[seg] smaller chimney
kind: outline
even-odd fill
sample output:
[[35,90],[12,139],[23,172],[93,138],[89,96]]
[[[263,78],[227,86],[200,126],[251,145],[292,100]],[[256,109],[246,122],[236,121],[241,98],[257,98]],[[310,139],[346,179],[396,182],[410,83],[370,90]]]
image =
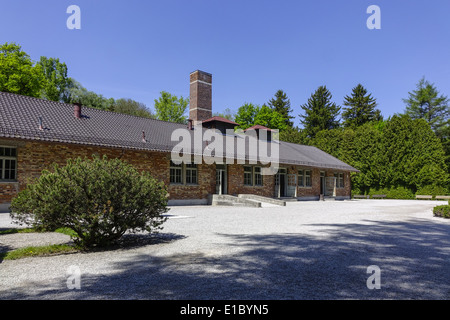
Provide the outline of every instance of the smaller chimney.
[[39,117],[39,130],[41,130],[42,132],[43,128],[42,117]]
[[146,140],[145,134],[145,131],[142,131],[142,142],[144,143],[148,142]]
[[74,103],[74,117],[80,119],[81,117],[81,111],[82,107],[81,103]]

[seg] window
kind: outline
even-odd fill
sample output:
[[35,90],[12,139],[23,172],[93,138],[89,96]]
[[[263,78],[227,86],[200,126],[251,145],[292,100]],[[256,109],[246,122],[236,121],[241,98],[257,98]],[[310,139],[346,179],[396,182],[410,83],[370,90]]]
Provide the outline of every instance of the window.
[[261,167],[254,167],[254,176],[255,186],[262,186],[263,184],[262,176],[261,171]]
[[171,161],[170,166],[170,184],[198,184],[198,169],[196,164],[176,164]]
[[304,187],[304,172],[303,170],[299,170],[298,173],[298,186],[300,187]]
[[344,173],[337,173],[336,175],[335,173],[336,181],[336,187],[339,188],[344,188]]
[[311,174],[311,170],[305,170],[304,173],[304,182],[305,180],[304,185],[306,187],[311,187],[312,185]]
[[186,164],[186,184],[197,184],[197,165],[195,164]]
[[183,174],[182,176],[183,169],[183,165],[181,164],[176,164],[171,161],[170,166],[170,183],[173,184],[182,184],[183,182]]
[[248,186],[252,186],[253,185],[252,180],[252,167],[248,166],[244,166],[244,185]]
[[344,188],[344,173],[335,173],[334,175],[336,179],[336,187],[339,188]]
[[0,147],[0,180],[11,181],[15,181],[17,177],[17,152],[16,148],[4,147]]

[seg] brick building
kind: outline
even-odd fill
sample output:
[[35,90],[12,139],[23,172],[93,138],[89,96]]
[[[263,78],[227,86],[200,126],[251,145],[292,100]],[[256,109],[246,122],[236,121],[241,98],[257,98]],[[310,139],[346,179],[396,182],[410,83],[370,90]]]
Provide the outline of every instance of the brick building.
[[[223,163],[203,161],[178,164],[172,161],[171,153],[176,145],[171,136],[176,129],[186,129],[194,138],[196,127],[200,130],[214,129],[226,136],[230,137],[226,130],[239,125],[226,119],[212,116],[212,75],[201,71],[196,71],[190,74],[190,120],[187,125],[154,120],[74,105],[50,101],[7,93],[0,93],[0,210],[7,208],[12,198],[30,182],[53,163],[64,165],[69,158],[97,155],[106,155],[110,158],[120,158],[127,161],[140,170],[147,170],[167,185],[170,196],[170,204],[207,204],[211,194],[254,194],[269,197],[291,197],[300,200],[317,200],[321,195],[339,198],[351,198],[350,173],[358,170],[314,147],[277,141],[280,168],[276,174],[261,175],[265,165],[251,162],[247,154],[240,155],[223,155]],[[271,132],[268,128],[258,126],[250,129],[257,133],[263,131]],[[200,149],[207,148],[208,142],[203,141]],[[232,139],[240,139],[237,133]]]

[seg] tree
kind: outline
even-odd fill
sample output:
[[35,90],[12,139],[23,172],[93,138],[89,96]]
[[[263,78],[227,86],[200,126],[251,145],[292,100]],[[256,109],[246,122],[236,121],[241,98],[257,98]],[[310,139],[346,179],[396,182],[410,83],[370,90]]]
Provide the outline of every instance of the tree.
[[69,103],[80,103],[84,106],[103,110],[107,110],[112,111],[114,107],[115,102],[113,98],[106,98],[101,95],[94,92],[90,91],[85,88],[77,81],[73,80],[73,84],[70,88],[69,98]]
[[344,127],[356,128],[368,122],[374,121],[378,121],[382,120],[382,116],[380,110],[376,109],[377,103],[375,98],[373,98],[361,84],[358,84],[354,89],[353,87],[351,96],[346,96],[343,104],[349,108],[344,108],[342,115],[343,123]]
[[155,99],[155,104],[156,118],[163,121],[167,121],[179,123],[187,123],[187,118],[185,115],[187,108],[189,104],[189,100],[182,97],[179,98],[167,92],[162,91],[159,99]]
[[45,79],[42,68],[39,64],[35,65],[27,53],[23,52],[20,46],[14,43],[6,43],[0,46],[0,92],[8,92],[28,96],[37,97],[41,97],[42,88],[45,86]]
[[443,147],[439,138],[435,135],[430,126],[424,119],[412,119],[407,115],[394,115],[387,123],[383,130],[383,151],[386,155],[387,181],[390,185],[406,187],[414,191],[431,183],[437,185],[446,185],[448,181],[448,173],[445,161],[445,155]]
[[261,106],[261,107],[250,103],[246,103],[238,109],[235,119],[235,121],[239,124],[238,128],[242,129],[246,129],[256,125],[261,125],[273,129],[283,130],[287,128],[284,117],[279,113],[275,111],[266,105]]
[[271,129],[277,129],[280,131],[282,131],[289,127],[286,123],[286,119],[283,115],[264,104],[260,107],[258,107],[256,113],[253,125],[261,125]]
[[135,101],[131,99],[126,99],[123,98],[116,100],[113,106],[113,110],[114,112],[126,114],[140,117],[151,118],[155,118],[150,109],[148,109],[146,105],[142,103]]
[[279,140],[282,141],[299,144],[308,145],[310,144],[310,138],[306,136],[306,133],[301,129],[297,127],[293,127],[291,128],[289,127],[279,133]]
[[68,103],[70,102],[70,89],[74,83],[72,79],[68,77],[67,73],[68,71],[67,65],[65,63],[61,63],[58,58],[53,58],[41,57],[38,63],[41,67],[43,71],[46,81],[45,85],[43,87],[42,97],[47,100],[63,102]]
[[409,93],[409,97],[403,100],[406,105],[406,114],[410,116],[413,119],[425,119],[430,125],[433,130],[438,134],[445,128],[449,126],[450,107],[449,103],[450,101],[446,96],[438,94],[439,92],[435,86],[422,78],[417,85],[415,90]]
[[238,108],[238,110],[235,117],[235,122],[239,124],[238,128],[242,129],[246,129],[254,125],[256,116],[258,111],[258,106],[255,105],[251,103],[245,103],[245,104]]
[[236,115],[230,108],[227,108],[223,111],[225,112],[216,112],[212,115],[214,116],[218,116],[227,119],[234,122]]
[[333,102],[331,100],[332,96],[326,86],[320,86],[311,96],[306,104],[302,105],[301,107],[304,111],[304,115],[299,115],[302,120],[301,121],[304,127],[305,132],[309,137],[314,138],[319,131],[337,128],[339,124],[338,116],[341,108]]
[[275,98],[273,98],[268,102],[268,106],[272,108],[272,109],[280,114],[285,119],[284,121],[286,125],[286,127],[293,127],[293,123],[294,122],[290,121],[293,117],[290,115],[292,111],[290,107],[290,101],[287,96],[285,92],[282,91],[284,90],[278,90],[275,94]]
[[107,246],[117,241],[127,232],[144,231],[151,232],[161,229],[161,224],[167,220],[161,215],[167,211],[167,192],[163,183],[156,180],[147,172],[141,173],[129,164],[119,159],[109,160],[105,157],[93,157],[93,160],[80,158],[68,160],[66,165],[62,167],[55,164],[52,171],[44,170],[36,183],[30,184],[13,199],[11,207],[11,215],[14,220],[20,223],[30,224],[35,228],[52,231],[58,228],[68,228],[74,231],[76,235],[73,241],[80,247],[87,248]]

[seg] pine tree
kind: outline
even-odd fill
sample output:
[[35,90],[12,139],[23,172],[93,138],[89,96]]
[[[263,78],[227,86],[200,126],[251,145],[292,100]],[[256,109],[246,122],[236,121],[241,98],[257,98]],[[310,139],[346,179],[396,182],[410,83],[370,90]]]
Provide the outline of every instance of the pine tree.
[[346,96],[344,101],[344,105],[348,107],[344,109],[342,115],[343,123],[344,127],[356,128],[368,122],[382,120],[382,116],[380,110],[376,109],[377,103],[375,98],[373,98],[361,84],[358,84],[354,89],[353,87],[351,96]]
[[430,125],[433,130],[438,134],[447,127],[449,126],[450,106],[450,101],[445,95],[439,95],[439,92],[434,85],[422,78],[417,85],[416,90],[409,92],[409,96],[407,99],[403,99],[406,105],[406,114],[410,116],[413,119],[425,119]]
[[338,117],[340,112],[341,107],[331,101],[332,96],[329,90],[324,86],[320,86],[311,96],[306,104],[302,105],[301,107],[304,111],[304,115],[300,114],[299,117],[304,120],[300,120],[304,127],[304,131],[309,138],[314,138],[317,133],[322,130],[333,129],[337,128],[340,125]]
[[294,117],[290,115],[292,111],[290,105],[290,98],[289,100],[286,94],[283,90],[278,90],[275,94],[275,98],[273,98],[268,102],[268,106],[279,113],[280,114],[285,118],[285,122],[286,126],[292,128],[294,123],[290,120],[294,118]]

